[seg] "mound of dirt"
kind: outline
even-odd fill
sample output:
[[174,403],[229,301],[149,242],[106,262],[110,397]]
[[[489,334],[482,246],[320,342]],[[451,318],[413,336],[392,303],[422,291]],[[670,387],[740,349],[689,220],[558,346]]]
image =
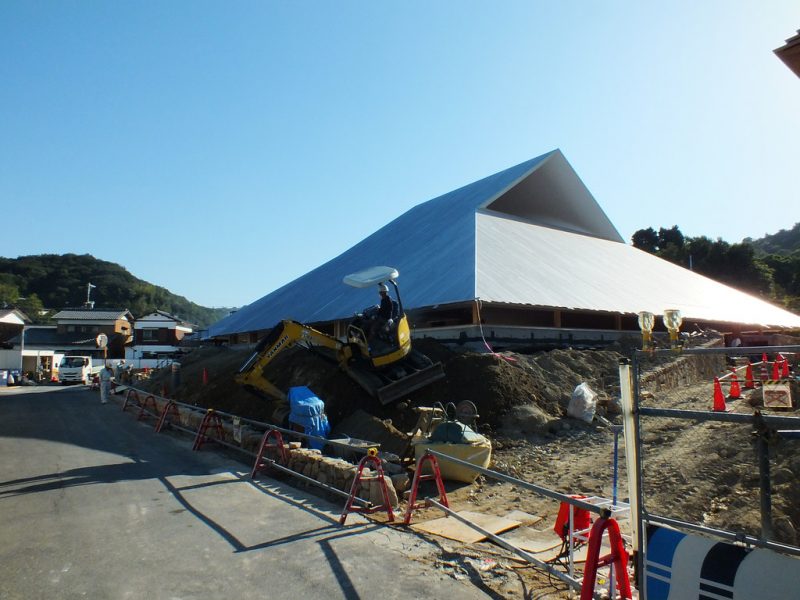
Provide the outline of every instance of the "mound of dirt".
[[[444,365],[445,378],[411,394],[401,402],[384,407],[341,370],[331,356],[297,347],[280,354],[265,370],[264,377],[285,393],[292,386],[306,385],[325,402],[328,419],[334,427],[360,409],[380,419],[389,419],[402,431],[409,431],[417,420],[412,407],[452,403],[468,400],[477,405],[480,426],[493,430],[509,427],[507,416],[515,407],[532,407],[542,425],[563,415],[572,391],[579,382],[586,381],[602,395],[608,378],[615,377],[619,356],[616,352],[561,350],[539,353],[535,355],[458,353],[429,338],[415,342],[415,348]],[[256,396],[235,382],[234,376],[253,351],[216,347],[203,347],[192,350],[181,360],[179,385],[170,369],[157,370],[143,385],[151,392],[168,394],[185,403],[212,408],[258,420],[275,422],[274,411],[280,404],[271,398]]]

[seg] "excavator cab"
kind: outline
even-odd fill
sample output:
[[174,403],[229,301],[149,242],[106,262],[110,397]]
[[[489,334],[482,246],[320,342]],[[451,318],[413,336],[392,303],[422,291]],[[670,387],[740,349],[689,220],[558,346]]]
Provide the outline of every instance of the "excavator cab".
[[342,280],[345,284],[358,288],[365,288],[385,284],[391,285],[394,289],[394,295],[392,299],[392,314],[388,320],[378,315],[379,306],[368,306],[349,323],[347,334],[348,343],[359,345],[361,356],[368,356],[374,368],[381,368],[401,360],[411,352],[411,341],[409,324],[403,308],[398,286],[395,280],[399,274],[397,270],[390,267],[373,267],[347,276]]
[[365,373],[354,370],[350,374],[365,387],[375,389],[375,394],[382,403],[387,404],[412,391],[444,377],[441,363],[435,364],[425,355],[412,348],[409,322],[404,310],[397,281],[398,271],[392,267],[376,266],[343,277],[343,282],[351,287],[360,288],[376,287],[382,283],[394,289],[393,298],[390,292],[393,305],[392,317],[384,321],[377,316],[378,306],[369,307],[355,317],[348,326],[348,344],[358,347],[358,351],[351,354],[355,357],[368,358],[372,372]]

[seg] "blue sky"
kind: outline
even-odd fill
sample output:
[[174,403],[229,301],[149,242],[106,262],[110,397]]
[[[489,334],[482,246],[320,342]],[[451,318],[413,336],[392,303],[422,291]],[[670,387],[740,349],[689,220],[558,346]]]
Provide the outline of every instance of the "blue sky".
[[678,225],[685,234],[737,241],[790,227],[799,220],[797,143],[800,138],[800,80],[771,52],[800,29],[800,5],[795,0],[672,2],[235,2],[48,2],[7,0],[0,4],[0,204],[6,222],[0,240],[0,256],[73,252],[119,263],[136,276],[207,306],[239,306],[251,302],[334,257],[418,203],[559,147],[626,240],[639,228]]

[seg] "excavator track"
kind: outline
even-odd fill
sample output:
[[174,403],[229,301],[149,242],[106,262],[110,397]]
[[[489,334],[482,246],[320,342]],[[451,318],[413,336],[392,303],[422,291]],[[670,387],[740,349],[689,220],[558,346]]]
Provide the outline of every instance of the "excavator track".
[[424,369],[414,371],[409,375],[381,387],[375,391],[375,395],[382,404],[385,405],[395,401],[414,391],[445,377],[441,363],[436,363]]

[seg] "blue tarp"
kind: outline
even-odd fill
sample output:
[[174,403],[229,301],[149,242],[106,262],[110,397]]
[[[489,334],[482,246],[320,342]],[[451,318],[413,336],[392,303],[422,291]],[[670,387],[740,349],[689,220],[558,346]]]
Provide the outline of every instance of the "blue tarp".
[[[327,438],[330,431],[330,426],[324,411],[324,402],[319,398],[306,386],[296,386],[289,389],[288,398],[290,406],[289,422],[304,427],[304,434]],[[322,449],[324,443],[318,441],[310,440],[308,446],[314,449]]]

